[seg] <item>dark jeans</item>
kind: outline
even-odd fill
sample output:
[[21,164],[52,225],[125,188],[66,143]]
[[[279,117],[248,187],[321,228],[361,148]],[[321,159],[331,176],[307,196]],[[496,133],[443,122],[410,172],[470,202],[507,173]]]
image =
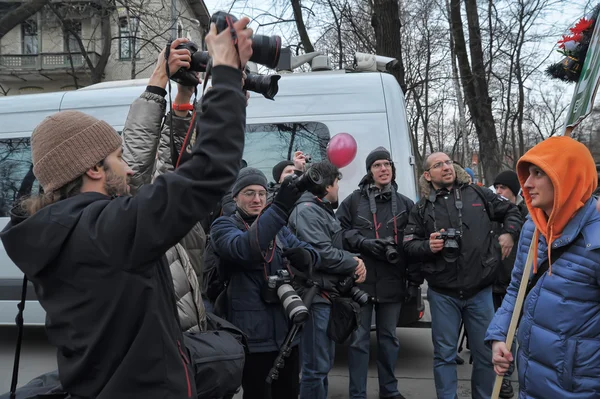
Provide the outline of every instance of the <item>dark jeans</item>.
[[397,324],[402,307],[402,303],[380,303],[374,304],[370,303],[361,307],[360,326],[352,335],[350,345],[348,349],[349,381],[350,399],[367,399],[367,381],[369,362],[371,324],[373,308],[375,308],[377,347],[377,363],[379,386],[379,396],[385,398],[399,395],[397,379],[394,374],[400,348],[400,344],[396,332]]
[[[255,353],[246,355],[242,382],[243,394],[243,399],[265,399],[266,379],[268,374],[271,369],[279,352],[267,352],[265,353]],[[299,362],[299,352],[298,345],[292,349],[289,357],[285,359],[285,363],[284,368],[279,370],[279,377],[271,384],[271,397],[274,399],[297,399],[299,388],[299,375],[300,371]]]
[[485,333],[494,315],[491,287],[488,287],[469,299],[463,300],[439,293],[429,287],[428,294],[432,320],[432,337],[434,348],[434,377],[438,399],[456,399],[458,382],[456,360],[460,326],[462,320],[468,333],[471,352],[474,360],[471,379],[472,399],[490,399],[496,375],[493,370],[491,348],[484,344]]
[[[506,378],[510,377],[514,371],[514,365],[516,361],[517,357],[517,353],[516,334],[511,347],[511,352],[513,356],[513,362],[510,366],[509,369],[505,375],[505,379]],[[497,311],[501,307],[505,294],[493,293],[494,310]]]
[[303,328],[301,341],[302,359],[302,375],[300,393],[300,399],[326,399],[328,396],[328,374],[333,367],[335,352],[335,343],[327,336],[327,328],[331,309],[331,305],[322,303],[313,303],[310,312],[310,316]]

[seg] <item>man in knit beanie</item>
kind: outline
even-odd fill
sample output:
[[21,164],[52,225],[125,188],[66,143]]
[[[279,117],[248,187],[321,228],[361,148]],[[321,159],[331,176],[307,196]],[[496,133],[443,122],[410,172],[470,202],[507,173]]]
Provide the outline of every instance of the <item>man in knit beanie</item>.
[[299,365],[298,336],[291,344],[291,350],[279,372],[279,377],[268,386],[264,383],[279,354],[279,350],[289,330],[290,323],[276,294],[274,300],[267,295],[267,278],[287,270],[286,260],[297,270],[305,271],[319,263],[319,254],[309,245],[298,240],[286,226],[289,213],[302,193],[295,186],[291,176],[284,180],[272,204],[266,209],[267,189],[267,179],[261,171],[250,166],[241,170],[232,188],[232,195],[236,205],[235,214],[218,218],[213,224],[211,230],[211,244],[220,259],[219,269],[228,278],[228,283],[215,303],[215,313],[222,315],[248,335],[248,353],[245,361],[242,384],[244,399],[264,398],[269,389],[268,398],[296,398],[299,387]]
[[502,196],[507,199],[512,203],[517,204],[517,199],[521,190],[519,181],[516,172],[510,170],[506,170],[497,175],[494,181],[493,185],[496,190],[497,194]]
[[[248,17],[236,22],[237,48],[233,45],[229,29],[218,35],[214,26],[205,39],[213,61],[212,89],[205,94],[198,123],[202,130],[187,162],[175,171],[158,177],[153,184],[143,185],[134,197],[126,195],[127,178],[131,171],[122,158],[121,141],[115,130],[105,123],[85,114],[71,111],[61,112],[43,120],[32,135],[33,170],[44,190],[42,197],[29,199],[13,212],[12,220],[0,235],[7,254],[33,284],[39,301],[47,313],[46,326],[49,342],[57,347],[58,374],[64,391],[75,398],[169,398],[180,399],[196,397],[195,378],[178,320],[175,292],[164,252],[179,242],[221,197],[237,176],[244,143],[246,100],[240,84],[243,75],[238,65],[245,65],[252,52]],[[177,39],[171,45],[169,59],[165,60],[165,49],[159,56],[147,90],[165,87],[168,81],[166,61],[171,71],[189,67],[191,58],[188,50],[176,50],[187,39]]]
[[[367,271],[366,281],[359,286],[375,300],[361,307],[360,324],[357,330],[353,332],[348,350],[350,390],[349,398],[354,399],[366,398],[367,386],[371,325],[375,323],[377,338],[377,365],[380,397],[396,399],[404,399],[398,388],[398,382],[394,373],[401,346],[396,331],[398,321],[405,302],[415,303],[420,283],[418,274],[414,279],[409,270],[409,260],[401,250],[403,233],[408,220],[407,216],[414,204],[412,200],[398,192],[395,180],[395,169],[389,152],[383,147],[378,147],[367,156],[366,165],[366,174],[361,181],[358,188],[341,203],[336,215],[344,230],[345,249],[361,255]],[[398,256],[394,259],[387,258],[386,252],[392,249],[398,250]],[[375,228],[364,227],[366,222]],[[372,321],[373,309],[377,317]]]

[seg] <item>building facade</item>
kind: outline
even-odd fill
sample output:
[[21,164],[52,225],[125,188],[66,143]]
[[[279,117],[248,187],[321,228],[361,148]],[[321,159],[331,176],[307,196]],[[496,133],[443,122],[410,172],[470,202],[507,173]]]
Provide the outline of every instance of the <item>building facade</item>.
[[[120,0],[56,1],[52,0],[42,10],[23,21],[0,39],[0,95],[13,95],[72,90],[100,82],[149,77],[153,70],[159,52],[173,36],[189,38],[200,46],[204,46],[203,39],[209,27],[209,13],[203,0]],[[16,7],[20,6],[21,1],[9,1],[0,2],[0,18]]]

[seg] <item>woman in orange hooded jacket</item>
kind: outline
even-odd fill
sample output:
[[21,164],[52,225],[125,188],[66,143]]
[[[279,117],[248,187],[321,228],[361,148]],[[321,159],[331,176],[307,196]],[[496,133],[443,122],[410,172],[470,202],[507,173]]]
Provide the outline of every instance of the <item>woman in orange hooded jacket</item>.
[[531,218],[527,220],[522,230],[516,262],[506,297],[488,329],[486,341],[493,345],[493,362],[497,373],[501,375],[508,369],[512,356],[504,344],[530,245],[534,246],[534,275],[546,262],[548,267],[526,297],[517,337],[519,345],[517,364],[519,379],[519,399],[534,398],[588,399],[600,397],[600,215],[596,211],[597,201],[592,195],[597,186],[597,174],[594,161],[588,149],[582,144],[568,137],[553,137],[530,149],[519,161],[517,171]]

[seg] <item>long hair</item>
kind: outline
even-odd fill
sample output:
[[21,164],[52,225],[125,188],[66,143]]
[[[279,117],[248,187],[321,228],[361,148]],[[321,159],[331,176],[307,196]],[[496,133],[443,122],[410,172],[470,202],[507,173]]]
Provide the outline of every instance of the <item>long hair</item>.
[[47,206],[51,205],[59,201],[76,195],[80,193],[83,183],[83,175],[82,175],[58,189],[47,193],[43,192],[34,196],[24,197],[21,201],[19,206],[24,213],[28,216],[30,216]]
[[[60,201],[74,196],[81,193],[81,191],[83,184],[83,174],[70,182],[55,190],[47,193],[43,192],[34,196],[27,196],[22,198],[19,205],[20,209],[25,215],[30,216],[48,206]],[[104,159],[96,164],[96,167],[104,167],[107,171],[109,170],[108,165],[105,165]]]

